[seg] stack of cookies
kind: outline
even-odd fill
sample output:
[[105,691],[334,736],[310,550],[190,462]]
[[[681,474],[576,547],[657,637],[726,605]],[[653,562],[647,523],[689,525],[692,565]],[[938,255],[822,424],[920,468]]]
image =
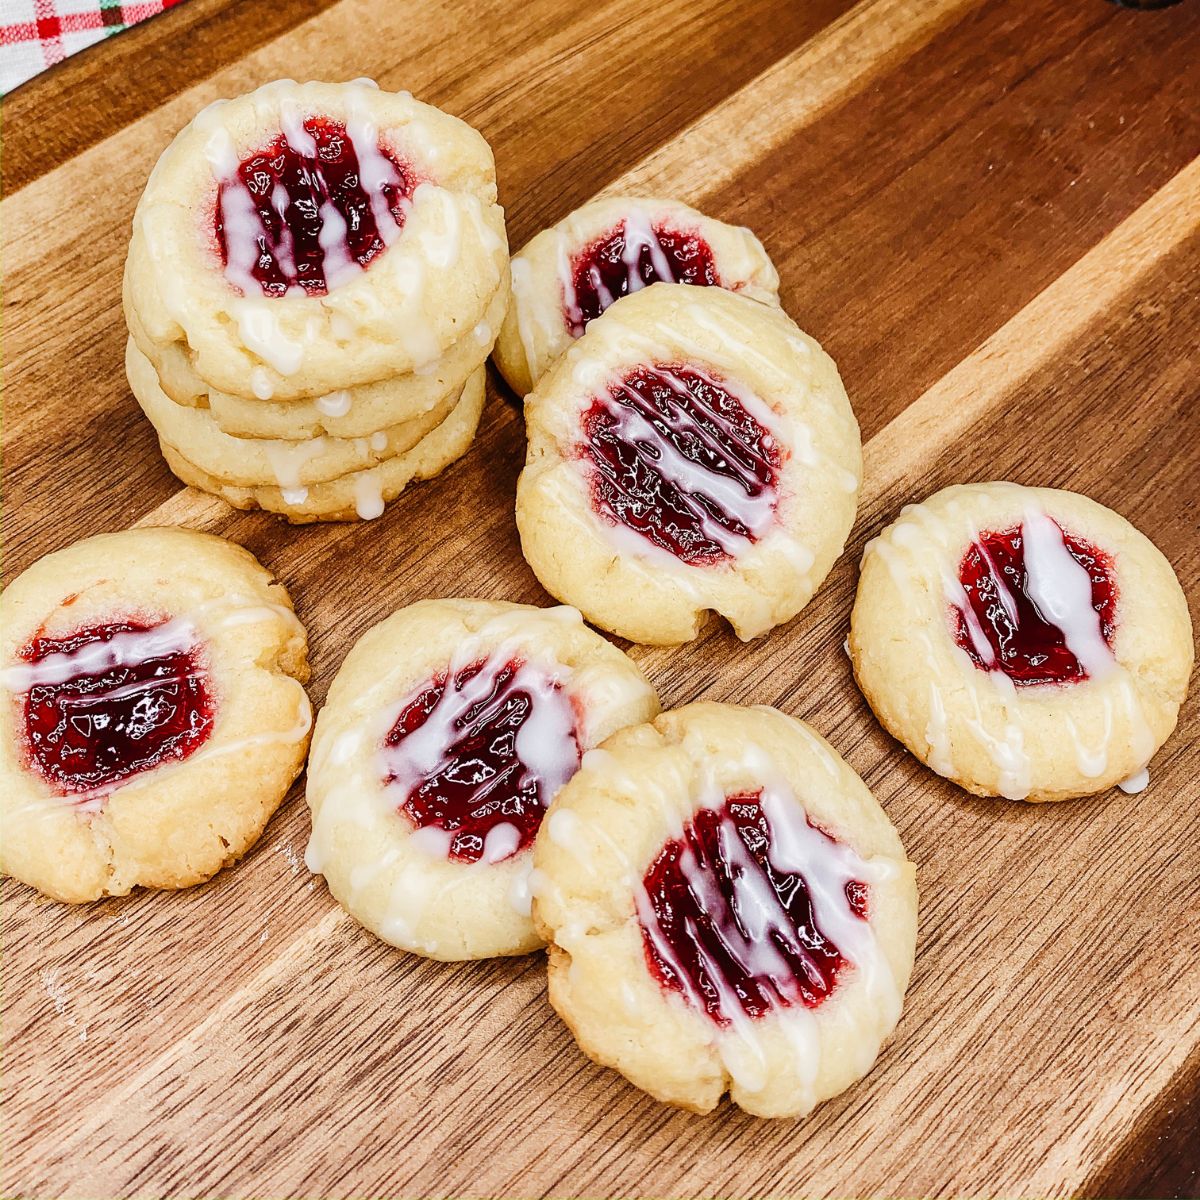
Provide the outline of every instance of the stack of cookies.
[[266,508],[296,522],[373,518],[414,479],[430,478],[463,454],[473,439],[484,400],[484,365],[503,321],[509,295],[507,243],[490,148],[476,130],[434,108],[360,80],[345,84],[277,82],[202,111],[162,154],[137,208],[124,278],[128,377],[135,397],[154,426],[167,462],[178,478],[243,508]]

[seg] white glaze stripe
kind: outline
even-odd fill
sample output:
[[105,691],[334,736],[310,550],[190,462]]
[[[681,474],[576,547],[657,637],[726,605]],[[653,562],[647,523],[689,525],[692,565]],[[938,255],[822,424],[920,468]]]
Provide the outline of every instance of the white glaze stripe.
[[37,662],[7,667],[0,672],[0,688],[13,693],[26,692],[35,687],[60,684],[81,676],[94,676],[119,667],[138,665],[150,659],[193,649],[199,639],[195,625],[183,618],[175,618],[148,630],[119,632],[107,641],[89,643],[73,651],[62,651],[49,654]]
[[[35,664],[23,664],[0,671],[0,688],[12,692],[26,692],[30,687],[66,681],[82,674],[98,674],[119,665],[132,666],[156,655],[191,649],[201,643],[203,633],[212,634],[265,620],[280,620],[303,635],[302,627],[292,608],[254,597],[232,594],[203,602],[187,612],[144,632],[115,635],[108,643],[93,643],[76,651],[50,655]],[[214,744],[212,737],[185,761],[190,764],[240,752],[254,745],[299,742],[308,736],[312,722],[311,706],[302,683],[291,680],[298,694],[300,714],[294,727],[284,731],[254,734]],[[62,801],[69,801],[71,809],[94,813],[114,791],[136,788],[153,772],[151,768],[110,786],[69,793],[57,792],[12,811],[10,818],[31,814],[48,817],[62,811]],[[106,693],[112,698],[133,690],[135,684]],[[99,652],[107,650],[122,638],[113,656],[102,656]],[[42,676],[28,675],[47,664],[51,666]],[[214,619],[209,615],[215,611],[220,614]]]
[[1103,636],[1100,615],[1092,604],[1092,582],[1088,572],[1069,551],[1058,524],[1041,510],[1030,507],[1025,513],[1022,529],[1028,594],[1043,619],[1059,629],[1067,647],[1090,677],[1101,678],[1114,671],[1116,661]]
[[99,674],[114,667],[137,665],[151,657],[190,649],[200,641],[197,622],[207,624],[212,610],[228,610],[212,624],[213,632],[267,619],[279,619],[300,629],[300,623],[292,609],[268,601],[233,594],[205,602],[148,630],[121,632],[107,642],[89,644],[74,651],[53,653],[34,663],[20,662],[0,670],[0,689],[14,693],[26,692],[32,687],[61,683],[84,674]]
[[[800,998],[790,966],[769,938],[778,937],[800,961],[810,961],[793,921],[742,840],[734,820],[723,815],[718,830],[718,843],[732,889],[732,911],[717,885],[713,867],[699,864],[687,843],[678,862],[689,889],[702,910],[713,918],[713,928],[726,952],[749,973],[768,979],[785,1002],[796,1003]],[[877,955],[870,925],[851,910],[844,885],[853,880],[866,881],[870,869],[852,850],[812,828],[794,795],[764,788],[759,801],[770,831],[769,862],[780,872],[801,876],[811,898],[817,928],[849,962],[865,969],[873,966]],[[716,964],[712,964],[711,981],[717,989],[720,1014],[731,1023],[744,1011],[739,998]],[[659,957],[678,974],[674,954],[656,918],[644,926]],[[636,907],[640,918],[654,907],[645,894],[637,896]],[[693,939],[698,952],[703,950],[698,937]]]
[[[1026,505],[1022,519],[1027,594],[1043,619],[1062,631],[1065,644],[1091,678],[1104,680],[1117,673],[1119,696],[1131,725],[1138,756],[1147,759],[1154,749],[1154,737],[1146,721],[1132,681],[1103,638],[1099,613],[1093,607],[1090,575],[1069,551],[1061,527],[1043,508]],[[978,531],[969,512],[961,512],[961,521],[939,518],[922,505],[905,506],[898,521],[865,548],[864,554],[878,554],[902,595],[913,583],[912,563],[937,563],[947,603],[963,617],[972,646],[987,669],[984,677],[1015,704],[1018,694],[1011,680],[1005,675],[956,574],[956,549],[964,544],[977,547],[997,585],[999,600],[1012,618],[1016,607],[1000,571],[980,543]],[[1032,765],[1019,724],[1007,718],[1007,705],[985,719],[981,698],[974,688],[968,688],[961,720],[997,770],[997,792],[1009,799],[1025,799],[1033,787]],[[922,635],[931,690],[926,734],[928,766],[949,778],[956,774],[947,714],[938,689],[934,641],[927,633]],[[1098,778],[1106,772],[1114,729],[1114,695],[1104,695],[1100,725],[1094,730],[1081,730],[1073,718],[1066,721],[1077,769],[1084,778]]]
[[[855,986],[864,987],[867,1003],[878,1008],[892,1025],[898,1019],[902,1000],[889,964],[875,938],[870,923],[854,914],[844,891],[851,878],[878,887],[894,874],[894,865],[882,860],[863,861],[851,848],[828,838],[809,825],[804,808],[757,747],[747,746],[736,759],[741,766],[749,765],[764,784],[760,802],[771,832],[770,862],[779,869],[803,875],[813,902],[817,925],[855,969]],[[781,954],[764,936],[784,929],[789,945],[796,942],[794,927],[731,820],[724,819],[719,833],[723,855],[733,866],[733,908],[747,933],[725,941],[730,954],[748,969],[772,979],[783,997],[794,998],[798,992],[790,971],[780,968]],[[612,853],[632,894],[633,912],[660,959],[680,982],[685,1004],[704,1014],[706,1001],[668,942],[641,875],[628,854],[597,822],[585,823],[573,810],[552,810],[545,830],[551,841],[567,850],[585,872],[594,877],[598,869],[591,842],[596,838]],[[728,1025],[713,1027],[710,1035],[727,1073],[738,1087],[752,1093],[767,1083],[768,1056],[760,1022],[749,1017],[694,929],[689,932],[706,974],[718,990],[718,1007]],[[787,1007],[782,1026],[793,1049],[795,1073],[808,1094],[821,1066],[818,1014],[795,1002]],[[689,849],[680,860],[691,893],[718,924],[729,920],[728,906],[707,868],[698,865]],[[701,759],[701,807],[722,807],[726,796],[717,781],[729,763]],[[564,900],[548,879],[535,872],[534,896],[551,897],[561,909]],[[568,951],[585,932],[568,922],[555,936]],[[625,1000],[634,1020],[649,1020],[653,1015],[639,1007],[636,990]],[[655,786],[654,781],[626,780],[621,786],[638,790]],[[864,1071],[876,1047],[868,1043],[862,1049]],[[591,768],[605,752],[591,750],[586,764]]]

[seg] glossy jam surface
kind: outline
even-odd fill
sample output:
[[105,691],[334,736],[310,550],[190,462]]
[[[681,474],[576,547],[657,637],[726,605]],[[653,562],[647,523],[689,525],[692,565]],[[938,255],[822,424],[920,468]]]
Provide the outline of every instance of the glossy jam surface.
[[568,327],[573,337],[581,336],[589,322],[605,311],[616,299],[658,281],[707,286],[721,286],[711,247],[698,234],[645,223],[643,229],[636,223],[624,223],[591,243],[576,254],[569,263],[570,283],[564,290],[564,311]]
[[[33,684],[25,697],[25,729],[31,764],[46,780],[69,793],[101,792],[162,763],[186,759],[208,739],[213,726],[215,707],[199,649],[154,650],[150,643],[150,654],[132,663],[127,653],[117,665],[82,670],[65,679]],[[83,629],[67,637],[37,637],[22,656],[25,663],[50,665],[52,655],[74,655],[85,648],[111,643],[114,636],[147,633],[157,626],[127,621]],[[137,646],[136,639],[122,638],[126,645]]]
[[416,184],[411,171],[382,147],[356,145],[344,124],[326,117],[310,117],[289,137],[283,134],[239,164],[234,175],[219,182],[215,218],[216,239],[229,276],[249,274],[267,297],[281,297],[294,288],[316,297],[357,269],[366,269],[383,250],[404,221],[406,203]]
[[[966,612],[959,608],[952,609],[956,642],[981,670],[999,669],[1018,686],[1071,683],[1087,679],[1087,673],[1067,644],[1064,632],[1042,616],[1030,594],[1021,526],[1001,532],[984,534],[971,545],[960,563],[959,578],[975,621],[976,638],[980,629],[992,651],[993,661],[988,663],[972,635]],[[1110,647],[1114,633],[1117,595],[1111,565],[1107,557],[1080,539],[1063,532],[1063,542],[1069,555],[1086,571],[1090,579],[1092,608],[1099,614],[1101,634]]]
[[757,540],[772,523],[777,503],[781,455],[775,438],[720,381],[695,368],[677,365],[639,367],[590,405],[581,418],[582,456],[590,465],[593,507],[603,516],[634,531],[688,565],[715,565],[733,556],[744,544]]
[[[648,930],[645,912],[641,914],[645,953],[650,970],[663,985],[701,1004],[718,1024],[730,1023],[729,1005],[735,1001],[750,1017],[761,1017],[772,1008],[797,1004],[815,1007],[831,993],[846,962],[838,948],[818,926],[808,882],[803,875],[779,870],[772,862],[772,831],[760,803],[761,792],[728,797],[721,808],[700,808],[680,838],[666,843],[643,879],[645,902],[650,906],[656,928]],[[845,901],[854,918],[866,921],[869,898],[866,883],[854,879],[844,885]],[[833,847],[838,844],[815,830],[816,836]]]
[[405,794],[399,806],[417,828],[444,831],[444,849],[449,858],[465,862],[500,861],[531,846],[553,793],[578,769],[580,757],[571,702],[557,683],[538,670],[517,660],[499,662],[489,659],[470,664],[434,682],[404,706],[386,739],[387,784]]

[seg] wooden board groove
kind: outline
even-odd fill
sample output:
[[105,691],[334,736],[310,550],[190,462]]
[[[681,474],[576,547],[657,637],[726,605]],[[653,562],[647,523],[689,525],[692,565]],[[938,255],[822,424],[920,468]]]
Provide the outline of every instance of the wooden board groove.
[[[514,242],[599,190],[667,191],[756,229],[781,267],[786,305],[837,357],[863,426],[868,478],[850,547],[813,603],[795,622],[746,647],[716,626],[685,649],[632,648],[669,705],[700,697],[781,705],[828,735],[880,797],[919,867],[922,907],[918,965],[900,1033],[869,1078],[801,1124],[759,1122],[727,1107],[703,1119],[664,1110],[582,1058],[546,1004],[538,959],[453,966],[424,963],[381,946],[344,917],[299,861],[309,826],[298,786],[248,859],[201,889],[62,909],[5,880],[0,921],[7,963],[0,1188],[12,1196],[313,1195],[1195,1195],[1200,1097],[1200,822],[1195,697],[1155,765],[1149,793],[1038,809],[972,800],[921,769],[880,731],[854,687],[841,646],[862,545],[904,503],[952,481],[998,477],[1077,488],[1122,511],[1161,544],[1193,599],[1200,579],[1197,388],[1200,371],[1200,118],[1187,69],[1200,47],[1196,5],[1140,15],[1090,0],[821,0],[670,0],[666,3],[473,0],[453,12],[424,0],[285,2],[252,34],[238,5],[192,0],[194,20],[229,35],[229,49],[187,64],[158,61],[144,96],[104,78],[98,51],[30,85],[5,115],[21,146],[4,200],[6,578],[44,552],[95,531],[161,521],[211,529],[246,545],[287,582],[311,631],[316,703],[354,638],[401,603],[446,592],[546,601],[519,553],[510,507],[523,450],[520,409],[492,383],[480,438],[467,458],[368,525],[296,530],[177,488],[122,382],[119,274],[129,214],[157,149],[200,103],[275,75],[376,75],[468,116],[494,141]],[[114,121],[72,123],[68,84],[114,100]],[[122,63],[167,44],[167,25],[153,22],[116,41]],[[33,112],[44,113],[46,157],[30,168]],[[683,65],[650,49],[683,42],[692,56]]]

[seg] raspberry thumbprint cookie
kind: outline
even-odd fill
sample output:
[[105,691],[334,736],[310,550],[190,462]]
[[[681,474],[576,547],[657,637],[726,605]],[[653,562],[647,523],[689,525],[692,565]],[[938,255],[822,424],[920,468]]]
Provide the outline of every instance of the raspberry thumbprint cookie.
[[1146,786],[1148,762],[1174,729],[1193,663],[1191,624],[1185,599],[1170,564],[1149,540],[1120,516],[1080,494],[1001,482],[950,487],[903,511],[865,550],[848,645],[857,681],[883,726],[931,769],[977,795],[1048,802],[1093,794],[1118,784],[1131,793]]
[[[359,80],[345,84],[277,82],[200,112],[162,154],[136,210],[125,273],[123,303],[132,346],[127,361],[131,386],[163,442],[168,463],[185,481],[222,495],[228,485],[241,489],[243,505],[267,507],[297,520],[371,518],[399,491],[374,489],[370,466],[415,450],[434,472],[447,464],[438,441],[494,345],[509,299],[507,243],[490,148],[473,128],[434,108]],[[341,478],[361,499],[348,507],[308,496],[304,475],[321,484]],[[389,477],[409,479],[414,473],[394,465]],[[213,459],[227,459],[227,470],[213,469]]]
[[582,754],[621,727],[653,718],[659,707],[654,691],[628,657],[583,625],[578,612],[478,600],[449,599],[419,602],[394,614],[364,635],[347,656],[318,719],[308,777],[308,799],[313,825],[306,860],[349,914],[383,940],[414,953],[449,961],[528,953],[541,945],[530,916],[529,876],[533,842],[548,803],[577,769]]
[[177,478],[221,498],[235,508],[273,511],[295,524],[373,518],[412,481],[433,478],[467,451],[478,427],[485,399],[485,368],[478,368],[442,418],[433,413],[356,439],[318,436],[307,440],[245,439],[223,434],[204,409],[178,407],[165,398],[147,361],[131,341],[127,348],[127,372],[134,396],[157,428],[161,452]]
[[545,371],[587,327],[617,299],[657,281],[724,288],[769,303],[777,303],[779,278],[761,243],[748,229],[724,224],[674,200],[612,196],[592,201],[531,240],[512,260],[512,299],[494,351],[494,361],[510,386],[521,395],[527,394]]
[[828,744],[806,726],[775,710],[698,702],[619,733],[585,756],[581,769],[559,793],[537,837],[533,881],[535,923],[549,944],[549,997],[585,1052],[663,1102],[702,1112],[712,1110],[726,1091],[746,1112],[775,1117],[804,1115],[866,1074],[898,1021],[914,958],[917,910],[915,874],[895,830],[869,790]]
[[742,639],[754,638],[798,614],[841,552],[854,517],[862,469],[858,425],[833,361],[779,309],[718,289],[654,285],[619,300],[558,360],[525,401],[528,456],[518,485],[516,514],[524,555],[546,590],[596,624],[637,642],[672,644],[693,639],[711,611],[727,618]]
[[146,528],[90,538],[40,560],[16,579],[1,597],[0,688],[4,727],[0,734],[0,804],[5,832],[0,858],[2,871],[62,901],[79,902],[128,893],[133,887],[178,888],[200,883],[247,853],[302,768],[310,731],[306,637],[284,589],[244,549],[211,535],[177,529]]

